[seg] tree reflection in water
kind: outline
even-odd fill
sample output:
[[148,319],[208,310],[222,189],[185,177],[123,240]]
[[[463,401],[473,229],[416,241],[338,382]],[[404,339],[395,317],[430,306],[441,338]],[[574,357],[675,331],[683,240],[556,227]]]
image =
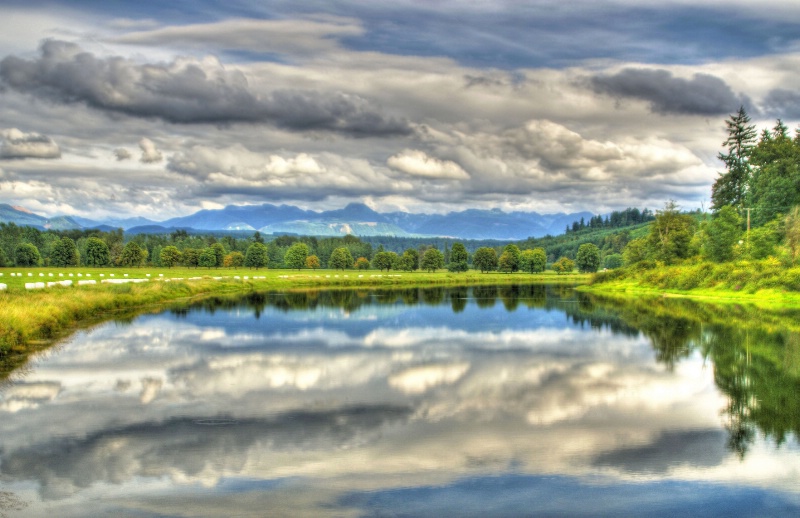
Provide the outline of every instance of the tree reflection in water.
[[[210,297],[188,308],[175,308],[172,313],[182,317],[193,311],[215,312],[220,309],[249,308],[257,319],[268,306],[285,312],[321,308],[339,308],[351,313],[369,305],[423,305],[437,306],[449,301],[454,313],[463,312],[470,300],[480,308],[493,308],[499,300],[509,313],[524,308],[542,308],[562,311],[576,324],[631,337],[641,334],[649,339],[657,361],[670,371],[697,350],[713,364],[715,385],[729,398],[722,412],[729,435],[728,448],[743,458],[759,432],[781,446],[790,435],[800,436],[800,311],[769,312],[755,307],[741,306],[720,306],[670,298],[634,299],[610,299],[577,292],[564,285],[490,285],[467,287],[438,287],[362,290],[304,290],[269,293],[251,293],[243,297]],[[132,317],[126,316],[122,322],[129,322]]]
[[[714,365],[714,383],[729,399],[722,412],[729,435],[727,447],[743,459],[759,431],[778,446],[785,443],[789,435],[800,438],[800,316],[797,311],[770,312],[754,307],[709,305],[678,299],[655,299],[627,301],[594,298],[593,315],[616,313],[617,317],[649,338],[658,361],[670,369],[697,350]],[[579,305],[579,311],[583,311],[586,305]]]

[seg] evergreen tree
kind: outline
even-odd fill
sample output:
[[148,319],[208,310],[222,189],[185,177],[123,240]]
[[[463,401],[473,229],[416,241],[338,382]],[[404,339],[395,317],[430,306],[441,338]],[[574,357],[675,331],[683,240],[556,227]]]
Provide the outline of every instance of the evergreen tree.
[[743,207],[751,178],[751,168],[749,162],[750,155],[757,135],[754,125],[750,125],[750,119],[742,105],[736,115],[731,116],[726,122],[728,137],[723,144],[727,149],[727,153],[719,153],[718,158],[724,162],[727,172],[720,174],[712,187],[712,209],[716,211],[727,205]]
[[790,138],[788,129],[779,118],[772,132],[764,130],[758,143],[753,149],[750,162],[753,168],[750,189],[748,195],[748,204],[753,210],[753,225],[762,225],[772,220],[779,214],[785,214],[795,205],[800,204],[800,141]]

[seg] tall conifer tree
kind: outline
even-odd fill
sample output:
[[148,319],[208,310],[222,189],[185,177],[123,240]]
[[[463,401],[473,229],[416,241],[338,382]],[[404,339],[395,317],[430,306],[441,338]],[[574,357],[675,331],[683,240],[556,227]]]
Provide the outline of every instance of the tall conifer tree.
[[749,157],[757,136],[755,125],[750,124],[750,119],[742,105],[737,113],[725,121],[729,136],[723,144],[727,149],[727,153],[719,153],[718,158],[725,163],[726,172],[720,174],[712,187],[712,209],[716,211],[727,205],[742,207],[746,196],[751,174],[749,162]]

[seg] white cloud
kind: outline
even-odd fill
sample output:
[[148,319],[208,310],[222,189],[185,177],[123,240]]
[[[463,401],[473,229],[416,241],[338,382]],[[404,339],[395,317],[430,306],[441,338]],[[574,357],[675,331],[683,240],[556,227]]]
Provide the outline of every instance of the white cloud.
[[149,139],[145,137],[140,140],[139,145],[142,153],[140,159],[141,163],[155,163],[163,160],[163,154],[157,149],[155,144]]
[[132,158],[132,155],[129,150],[128,150],[124,148],[118,148],[114,150],[114,154],[116,158],[117,161],[123,161]]
[[392,156],[387,160],[387,164],[392,168],[410,175],[426,178],[437,179],[466,179],[470,177],[457,163],[447,160],[440,160],[429,156],[423,151],[407,149],[398,154]]
[[14,159],[37,158],[52,159],[61,158],[61,151],[58,145],[49,137],[36,133],[26,133],[21,131],[16,128],[12,128],[0,131],[0,137],[2,137],[2,145],[0,145],[0,159]]

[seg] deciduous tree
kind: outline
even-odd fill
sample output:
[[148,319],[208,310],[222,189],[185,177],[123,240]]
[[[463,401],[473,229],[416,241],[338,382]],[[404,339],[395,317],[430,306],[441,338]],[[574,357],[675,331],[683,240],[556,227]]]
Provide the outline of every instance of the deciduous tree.
[[41,260],[40,252],[36,246],[30,243],[20,243],[15,250],[15,264],[18,266],[38,266]]
[[235,269],[244,265],[245,257],[241,252],[235,251],[226,255],[223,261],[223,266],[227,268],[233,267]]
[[63,237],[54,244],[50,256],[51,264],[58,267],[77,266],[79,261],[79,255],[77,247],[74,241],[68,237]]
[[147,259],[147,250],[140,247],[138,243],[134,241],[130,241],[125,246],[122,252],[121,259],[121,264],[125,266],[132,266],[141,267]]
[[703,243],[703,251],[706,256],[713,261],[718,262],[725,262],[734,259],[734,247],[738,242],[742,234],[742,218],[734,208],[730,206],[724,206],[714,214],[712,218],[705,226],[705,239]]
[[433,272],[444,267],[444,254],[435,248],[431,248],[426,250],[421,260],[420,265],[421,269],[429,272]]
[[339,247],[332,252],[328,262],[328,267],[330,268],[342,270],[352,268],[354,261],[350,251],[347,247]]
[[182,254],[176,246],[170,245],[165,247],[161,249],[160,256],[161,264],[170,268],[180,263],[182,258]]
[[315,255],[309,255],[306,259],[306,267],[309,269],[315,270],[319,268],[320,266],[320,262],[319,258]]
[[599,269],[600,263],[600,251],[598,247],[591,243],[584,243],[579,248],[577,253],[575,262],[580,272],[585,273],[594,273]]
[[534,249],[528,249],[521,252],[520,257],[520,270],[529,273],[540,273],[545,270],[547,258],[545,250],[542,248],[536,248]]
[[109,265],[110,261],[110,253],[108,245],[102,239],[95,237],[89,237],[86,242],[86,256],[84,261],[87,266],[97,267]]
[[481,247],[476,250],[473,259],[473,265],[483,273],[496,270],[498,263],[497,253],[495,249],[490,247]]
[[558,274],[571,273],[574,268],[574,261],[566,257],[562,257],[552,265],[553,270]]
[[466,272],[469,268],[468,263],[469,259],[469,255],[466,249],[462,243],[456,242],[453,245],[450,251],[450,261],[448,265],[448,270],[452,272]]
[[656,218],[651,225],[648,237],[648,245],[653,254],[655,259],[659,260],[666,264],[671,264],[690,255],[690,244],[693,234],[694,220],[690,215],[680,213],[677,204],[671,200],[665,204],[664,210],[657,211]]
[[248,247],[245,254],[244,265],[248,267],[257,269],[262,267],[266,267],[268,262],[267,247],[262,243],[256,241]]
[[284,257],[284,262],[287,267],[290,268],[299,270],[305,267],[305,261],[309,254],[309,246],[302,242],[296,242],[289,247]]

